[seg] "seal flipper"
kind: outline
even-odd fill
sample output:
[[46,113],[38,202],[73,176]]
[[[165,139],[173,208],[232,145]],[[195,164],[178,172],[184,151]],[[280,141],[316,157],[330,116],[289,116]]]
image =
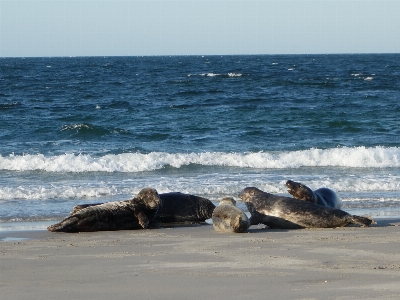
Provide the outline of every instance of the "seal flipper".
[[231,225],[231,229],[232,227],[236,233],[242,233],[247,231],[250,225],[250,220],[246,218],[247,219],[243,219],[241,215],[238,215],[233,221]]
[[352,222],[349,223],[354,224],[360,225],[363,227],[368,227],[371,225],[375,225],[376,223],[372,217],[368,216],[362,216],[350,215]]
[[138,222],[143,229],[144,229],[148,228],[149,224],[149,220],[146,214],[141,210],[137,210],[136,212],[135,210],[135,217],[137,218]]

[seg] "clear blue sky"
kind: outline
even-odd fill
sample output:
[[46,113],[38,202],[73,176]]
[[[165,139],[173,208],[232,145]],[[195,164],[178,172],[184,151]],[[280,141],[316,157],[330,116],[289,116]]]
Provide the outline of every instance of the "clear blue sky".
[[58,0],[44,1],[28,0],[24,1],[14,0],[10,1],[0,0],[0,57],[19,56],[104,56],[157,55],[267,54],[338,53],[400,53],[400,0],[356,0],[240,0],[124,0],[99,1],[95,0]]

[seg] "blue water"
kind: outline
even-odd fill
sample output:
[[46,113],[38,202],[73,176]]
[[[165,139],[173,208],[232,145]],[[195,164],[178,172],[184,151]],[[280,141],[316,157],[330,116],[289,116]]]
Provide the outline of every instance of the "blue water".
[[369,214],[375,217],[400,217],[400,54],[366,54],[362,55],[292,55],[125,57],[4,58],[0,58],[0,223],[7,227],[27,221],[44,222],[62,219],[78,203],[121,200],[133,197],[142,187],[151,186],[161,192],[180,191],[207,197],[216,203],[224,196],[236,196],[245,186],[256,186],[268,192],[288,195],[284,183],[288,179],[302,182],[313,188],[325,186],[335,189],[344,202],[343,209],[352,213]]

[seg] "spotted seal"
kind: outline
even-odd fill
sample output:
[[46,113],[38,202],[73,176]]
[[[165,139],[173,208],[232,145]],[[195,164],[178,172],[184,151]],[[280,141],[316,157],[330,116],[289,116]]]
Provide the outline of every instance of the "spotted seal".
[[341,210],[287,197],[274,195],[260,190],[254,187],[247,187],[241,191],[239,196],[245,203],[251,215],[250,221],[252,225],[262,223],[272,228],[287,229],[314,228],[326,228],[343,227],[351,224],[355,224],[363,226],[369,226],[372,224],[376,224],[371,217],[362,217],[348,214],[347,212]]
[[294,181],[289,180],[285,183],[288,188],[288,191],[295,199],[302,200],[317,204],[319,205],[331,207],[340,209],[342,205],[341,201],[337,194],[332,190],[328,188],[320,188],[314,191],[305,185]]
[[[194,195],[177,192],[172,192],[168,193],[164,193],[158,194],[161,200],[161,204],[153,221],[153,225],[158,222],[165,223],[196,222],[205,222],[205,220],[210,219],[215,208],[215,205],[208,199]],[[101,205],[103,203],[96,203],[94,204],[84,204],[75,206],[70,214],[73,214],[82,209],[91,206]]]
[[246,232],[250,226],[250,222],[246,214],[236,206],[236,201],[230,197],[226,197],[221,200],[219,204],[214,210],[212,214],[212,223],[215,230],[220,232],[239,233]]
[[122,230],[147,228],[149,224],[154,218],[158,209],[161,205],[161,201],[156,190],[152,188],[143,188],[136,197],[130,200],[110,202],[96,205],[88,205],[85,207],[77,210],[68,217],[57,224],[52,225],[47,228],[49,231],[60,232],[82,232],[101,231]]

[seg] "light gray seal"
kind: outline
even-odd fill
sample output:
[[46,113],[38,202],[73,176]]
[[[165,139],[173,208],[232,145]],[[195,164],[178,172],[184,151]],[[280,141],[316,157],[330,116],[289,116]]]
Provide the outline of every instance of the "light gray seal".
[[221,200],[219,204],[214,210],[212,217],[212,223],[215,230],[220,232],[237,233],[242,233],[247,231],[250,226],[250,222],[246,214],[236,206],[236,201],[230,197],[226,197]]
[[[154,224],[158,222],[165,223],[205,222],[205,220],[210,219],[215,208],[215,205],[208,199],[194,195],[177,192],[172,192],[168,193],[163,193],[159,194],[161,204],[153,221]],[[103,203],[96,203],[94,204],[84,204],[75,206],[70,214],[73,214],[80,210],[90,206],[100,205]]]
[[130,200],[110,202],[97,205],[88,205],[84,208],[77,210],[68,217],[59,223],[52,225],[47,228],[49,231],[60,232],[81,232],[104,231],[118,230],[145,229],[154,218],[161,203],[159,196],[156,190],[151,188],[143,188],[136,197]]
[[326,228],[343,227],[351,224],[355,224],[363,226],[369,226],[372,224],[376,224],[371,217],[362,217],[348,214],[347,212],[341,210],[287,197],[279,196],[264,192],[254,187],[248,187],[243,189],[239,196],[245,203],[251,215],[250,222],[255,225],[261,223],[273,228],[282,229],[320,228]]
[[295,199],[302,200],[317,204],[319,205],[331,207],[340,209],[342,207],[342,203],[340,199],[336,193],[332,190],[328,188],[320,188],[314,191],[305,185],[294,181],[289,180],[285,183],[288,188],[288,191]]

